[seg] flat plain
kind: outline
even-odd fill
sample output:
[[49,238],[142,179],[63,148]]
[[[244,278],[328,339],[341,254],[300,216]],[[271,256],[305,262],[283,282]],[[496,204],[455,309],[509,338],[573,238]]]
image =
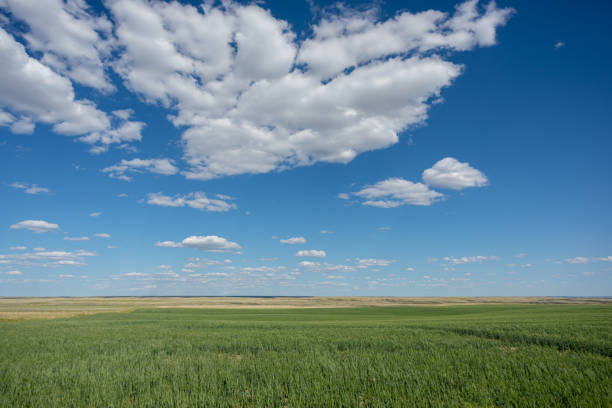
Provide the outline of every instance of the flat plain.
[[155,298],[10,299],[0,299],[0,362],[0,407],[76,406],[99,407],[348,407],[612,407],[612,306],[607,299],[489,298]]

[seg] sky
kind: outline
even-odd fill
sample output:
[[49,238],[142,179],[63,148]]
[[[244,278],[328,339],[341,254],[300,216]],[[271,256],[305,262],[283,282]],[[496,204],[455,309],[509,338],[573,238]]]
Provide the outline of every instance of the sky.
[[0,0],[0,296],[226,296],[358,295],[363,296],[612,296],[612,149],[611,6],[608,2],[448,1],[323,2],[319,1],[219,2]]

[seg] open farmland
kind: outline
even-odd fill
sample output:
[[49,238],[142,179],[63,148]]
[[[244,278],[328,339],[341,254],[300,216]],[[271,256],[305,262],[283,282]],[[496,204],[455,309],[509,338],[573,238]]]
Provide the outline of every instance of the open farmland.
[[260,407],[339,406],[433,406],[612,407],[612,307],[604,301],[600,304],[499,304],[338,308],[273,308],[221,309],[160,307],[47,320],[8,321],[0,324],[0,406],[88,406],[97,407],[160,406]]

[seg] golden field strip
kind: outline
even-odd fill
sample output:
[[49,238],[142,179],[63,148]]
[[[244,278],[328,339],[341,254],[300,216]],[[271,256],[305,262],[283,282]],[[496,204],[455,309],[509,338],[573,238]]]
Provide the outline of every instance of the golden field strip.
[[138,309],[167,308],[237,309],[242,308],[266,309],[271,308],[345,308],[379,306],[450,306],[484,304],[593,304],[612,305],[612,298],[575,298],[553,297],[53,297],[0,297],[0,321],[9,321],[39,319],[50,319],[109,312],[126,312]]

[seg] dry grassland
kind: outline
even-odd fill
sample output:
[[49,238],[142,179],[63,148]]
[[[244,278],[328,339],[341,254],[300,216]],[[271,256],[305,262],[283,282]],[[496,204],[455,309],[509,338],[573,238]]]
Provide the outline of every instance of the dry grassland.
[[39,319],[52,319],[107,312],[124,312],[146,308],[190,308],[227,309],[250,308],[258,309],[279,308],[331,308],[385,306],[448,306],[478,304],[599,304],[612,305],[612,298],[573,298],[551,297],[83,297],[55,298],[21,297],[16,298],[0,297],[0,321],[9,321]]

